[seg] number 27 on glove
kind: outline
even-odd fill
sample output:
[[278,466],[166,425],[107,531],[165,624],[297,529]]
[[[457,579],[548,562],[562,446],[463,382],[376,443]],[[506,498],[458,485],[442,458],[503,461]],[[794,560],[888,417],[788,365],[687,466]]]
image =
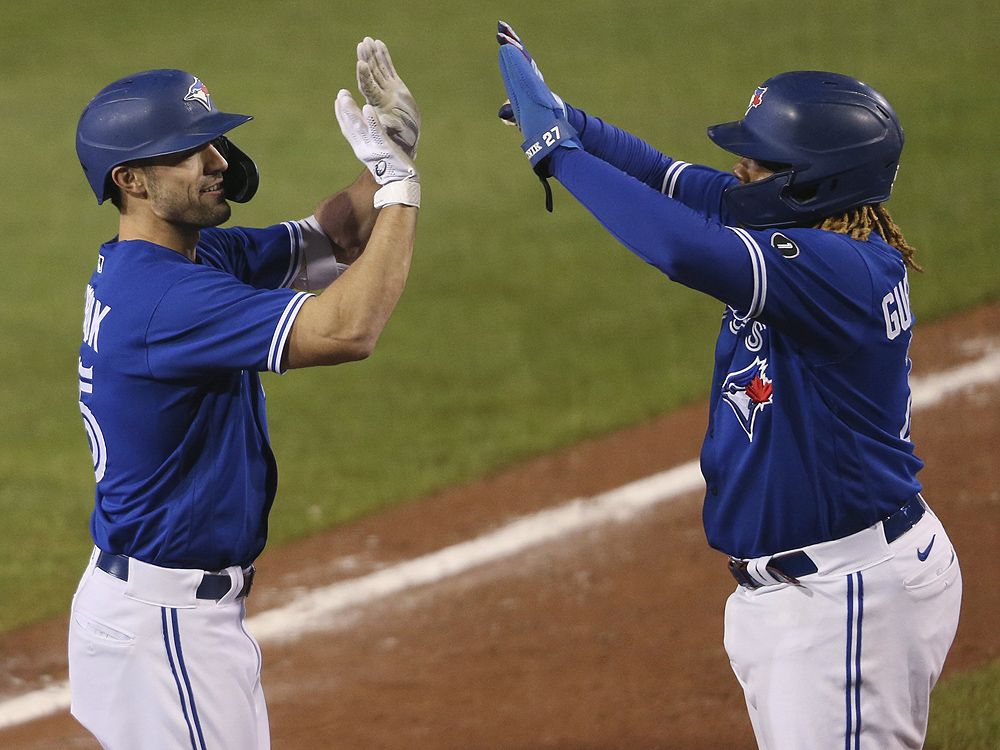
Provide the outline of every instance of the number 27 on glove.
[[545,149],[549,150],[557,144],[562,138],[559,125],[554,125],[552,128],[542,133],[540,139],[533,142],[524,152],[526,156],[530,160]]

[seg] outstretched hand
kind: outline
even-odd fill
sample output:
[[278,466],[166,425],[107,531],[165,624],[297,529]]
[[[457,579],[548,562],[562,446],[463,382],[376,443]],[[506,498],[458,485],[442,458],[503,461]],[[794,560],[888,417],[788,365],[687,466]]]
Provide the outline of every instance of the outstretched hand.
[[348,90],[341,89],[335,103],[336,116],[342,132],[357,157],[365,166],[378,184],[382,186],[374,195],[374,206],[378,208],[392,204],[420,206],[419,178],[412,160],[389,136],[380,121],[375,107],[369,104],[360,109]]
[[[508,45],[520,50],[530,64],[536,75],[544,82],[544,77],[532,56],[525,47],[521,39],[510,25],[504,21],[500,20],[497,27],[496,39],[501,46]],[[501,106],[498,112],[498,116],[504,124],[517,126],[510,100],[506,100]],[[566,113],[564,101],[557,95],[549,91],[558,106],[562,110],[564,117]]]
[[[566,119],[565,111],[544,82],[530,56],[525,53],[522,46],[502,41],[499,52],[499,66],[514,118],[526,139],[522,147],[532,166],[538,166],[556,147],[581,148],[575,131]],[[506,38],[498,33],[498,39]]]
[[549,175],[549,157],[557,148],[582,149],[575,130],[568,121],[562,100],[555,96],[545,83],[535,63],[509,25],[501,21],[498,25],[497,39],[500,45],[498,56],[500,69],[513,117],[525,138],[522,148],[534,170],[541,180],[546,192],[546,209],[552,211],[552,195],[546,179]]
[[411,159],[415,158],[421,122],[421,115],[413,95],[397,73],[385,44],[380,40],[365,37],[357,47],[358,62],[356,67],[358,87],[368,104],[374,107],[388,135]]

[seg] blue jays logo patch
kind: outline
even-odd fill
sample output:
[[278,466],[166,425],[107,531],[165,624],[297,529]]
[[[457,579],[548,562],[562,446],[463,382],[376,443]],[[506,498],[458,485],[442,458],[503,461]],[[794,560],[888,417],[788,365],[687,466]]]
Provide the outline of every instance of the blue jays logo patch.
[[755,423],[758,414],[767,406],[772,403],[773,395],[772,381],[766,377],[767,359],[756,357],[754,362],[742,369],[728,374],[722,386],[722,398],[732,409],[737,419],[752,443]]
[[764,96],[768,89],[767,87],[757,87],[750,99],[745,115],[750,113],[749,112],[753,109],[761,105],[763,101]]
[[210,111],[212,110],[212,105],[207,87],[196,77],[189,88],[187,95],[184,97],[184,101],[196,101]]

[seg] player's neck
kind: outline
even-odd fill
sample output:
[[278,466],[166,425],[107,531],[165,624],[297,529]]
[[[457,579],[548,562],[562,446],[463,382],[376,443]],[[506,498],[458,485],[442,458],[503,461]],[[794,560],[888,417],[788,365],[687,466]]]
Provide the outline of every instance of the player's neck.
[[174,250],[191,260],[195,260],[196,247],[200,234],[199,228],[164,221],[153,215],[121,214],[120,219],[118,237],[119,241],[134,240],[142,240]]

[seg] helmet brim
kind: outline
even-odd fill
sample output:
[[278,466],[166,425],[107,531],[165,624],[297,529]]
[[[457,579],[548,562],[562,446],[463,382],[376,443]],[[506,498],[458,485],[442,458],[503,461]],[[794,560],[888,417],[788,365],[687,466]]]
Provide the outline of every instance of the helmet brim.
[[775,151],[773,145],[763,142],[747,129],[743,120],[719,124],[709,127],[707,131],[709,138],[718,146],[736,155],[758,160],[777,162],[785,161]]
[[[153,141],[143,147],[143,158],[152,158],[181,152],[204,145],[244,123],[252,119],[252,116],[220,112],[217,112],[200,119],[196,126],[182,133],[172,133],[158,144]],[[129,150],[135,150],[134,144]]]
[[[111,172],[116,167],[129,162],[160,157],[178,153],[201,147],[238,126],[250,121],[253,116],[224,112],[215,112],[200,119],[197,123],[197,127],[185,132],[172,134],[159,143],[152,141],[141,146],[142,157],[125,157],[111,165],[105,173],[103,182],[104,192],[97,204],[101,204],[110,197],[109,184]],[[103,149],[110,151],[115,149],[112,145],[102,143]],[[125,151],[136,151],[136,145],[131,143]]]

